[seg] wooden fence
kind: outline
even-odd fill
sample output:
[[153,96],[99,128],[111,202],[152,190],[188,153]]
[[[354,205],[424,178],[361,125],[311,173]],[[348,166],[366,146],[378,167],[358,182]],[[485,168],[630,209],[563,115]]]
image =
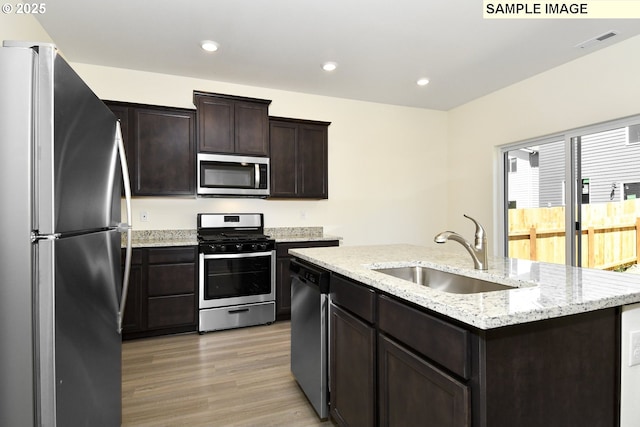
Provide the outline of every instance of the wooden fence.
[[[614,269],[632,264],[640,263],[640,200],[629,200],[621,202],[614,202],[582,206],[581,256],[582,266],[601,269]],[[563,207],[537,208],[510,209],[508,218],[509,232],[509,256],[511,257],[558,263],[565,263],[565,232],[564,228],[565,214],[564,206]]]

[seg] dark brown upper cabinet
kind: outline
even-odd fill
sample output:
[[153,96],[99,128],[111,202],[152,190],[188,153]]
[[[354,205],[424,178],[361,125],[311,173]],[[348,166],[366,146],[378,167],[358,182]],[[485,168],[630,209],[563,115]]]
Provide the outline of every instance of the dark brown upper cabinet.
[[120,120],[131,181],[132,196],[182,196],[195,194],[195,125],[196,119],[194,110],[117,102],[105,101]]
[[270,142],[271,198],[297,198],[328,199],[328,130],[329,122],[316,121],[275,117],[270,117]]
[[269,156],[269,130],[268,107],[271,101],[267,100],[196,91],[194,91],[194,101],[197,111],[198,145],[199,152],[232,154],[256,156]]

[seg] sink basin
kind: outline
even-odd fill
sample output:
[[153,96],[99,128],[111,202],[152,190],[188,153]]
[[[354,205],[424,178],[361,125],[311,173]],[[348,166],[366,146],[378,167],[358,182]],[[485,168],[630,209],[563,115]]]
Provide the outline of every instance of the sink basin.
[[401,279],[413,282],[417,284],[450,293],[467,294],[514,289],[514,287],[458,275],[420,266],[408,266],[403,267],[375,269],[375,271],[382,273]]

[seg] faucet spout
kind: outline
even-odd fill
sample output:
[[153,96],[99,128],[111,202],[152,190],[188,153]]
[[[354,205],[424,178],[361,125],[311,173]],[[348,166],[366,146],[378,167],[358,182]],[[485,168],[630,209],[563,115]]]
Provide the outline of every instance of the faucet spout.
[[487,251],[487,240],[485,231],[479,222],[465,214],[464,216],[474,222],[476,227],[474,243],[473,245],[456,232],[450,231],[445,231],[438,234],[433,238],[436,243],[443,244],[450,240],[456,241],[462,245],[472,257],[475,269],[484,270],[488,270]]

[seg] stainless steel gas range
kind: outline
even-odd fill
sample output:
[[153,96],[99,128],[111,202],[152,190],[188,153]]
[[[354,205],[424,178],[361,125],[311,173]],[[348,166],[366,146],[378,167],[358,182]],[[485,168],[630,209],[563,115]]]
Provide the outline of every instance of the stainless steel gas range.
[[199,250],[199,321],[198,332],[203,333],[209,331],[272,323],[275,319],[275,241],[264,235],[263,215],[254,213],[228,214],[202,213],[197,215]]

